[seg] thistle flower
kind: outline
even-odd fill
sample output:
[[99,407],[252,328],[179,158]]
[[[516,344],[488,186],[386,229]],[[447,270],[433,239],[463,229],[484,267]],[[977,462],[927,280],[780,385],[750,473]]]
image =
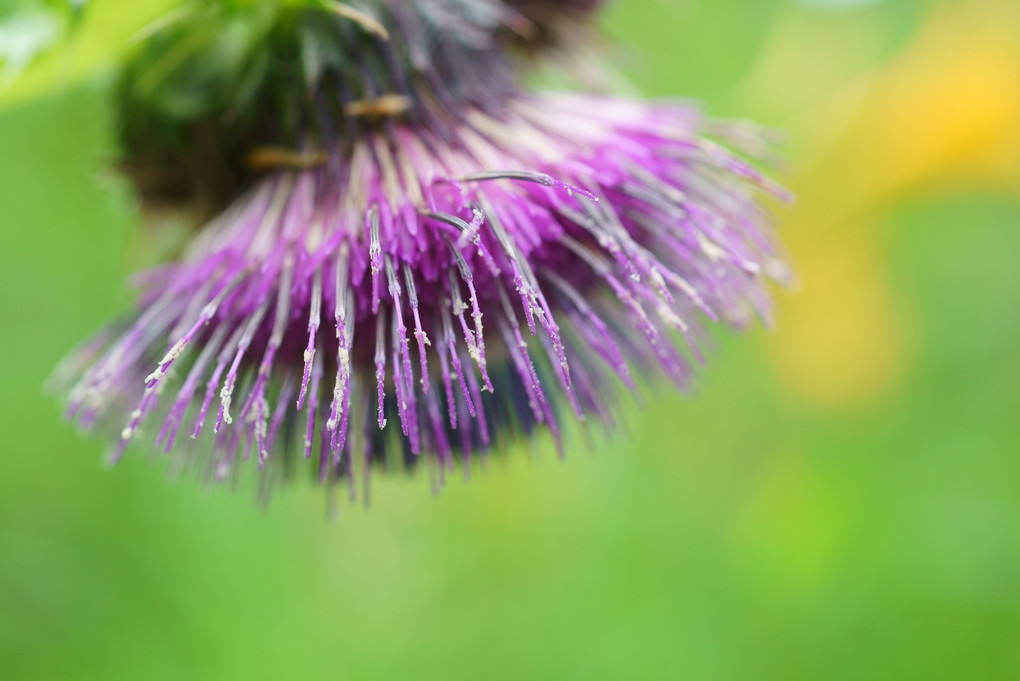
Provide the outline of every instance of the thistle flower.
[[[635,389],[635,378],[664,376],[684,387],[710,322],[739,327],[769,315],[768,281],[786,277],[759,193],[783,194],[749,164],[711,138],[737,146],[760,145],[751,127],[713,122],[689,104],[641,102],[593,95],[528,93],[518,86],[519,59],[509,18],[537,19],[536,6],[590,9],[596,2],[379,1],[332,11],[290,9],[258,20],[250,52],[203,79],[185,71],[145,84],[160,55],[207,17],[155,34],[121,89],[127,166],[136,173],[162,154],[168,176],[187,179],[191,167],[217,187],[192,185],[179,194],[215,213],[177,261],[142,275],[138,312],[103,332],[70,358],[59,374],[69,387],[68,416],[84,427],[113,425],[115,459],[141,438],[220,479],[236,475],[252,457],[255,468],[290,473],[304,457],[323,481],[339,480],[380,463],[431,461],[441,476],[462,462],[545,427],[560,444],[564,420],[574,417],[613,426],[620,390]],[[224,85],[225,95],[197,103],[184,96],[192,83]],[[195,55],[224,40],[218,29]]]

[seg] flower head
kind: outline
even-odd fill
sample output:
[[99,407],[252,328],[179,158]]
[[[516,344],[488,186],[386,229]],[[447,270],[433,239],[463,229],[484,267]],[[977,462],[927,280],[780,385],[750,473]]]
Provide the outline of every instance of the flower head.
[[[691,106],[575,94],[531,94],[518,89],[513,61],[494,28],[479,42],[436,40],[430,12],[442,6],[460,19],[478,21],[480,7],[544,4],[434,0],[419,3],[369,2],[381,18],[319,13],[274,21],[271,40],[302,57],[290,67],[304,73],[300,100],[282,102],[294,118],[252,115],[252,127],[273,126],[267,141],[292,147],[253,147],[229,201],[195,238],[178,261],[142,275],[139,311],[127,323],[104,332],[69,361],[61,375],[70,378],[69,416],[85,427],[109,422],[116,433],[115,459],[142,437],[186,460],[190,451],[213,476],[230,477],[251,457],[257,467],[290,472],[296,459],[309,458],[321,480],[349,479],[375,462],[433,462],[438,472],[543,427],[558,441],[566,418],[613,424],[619,390],[635,387],[635,376],[666,376],[681,387],[687,383],[708,323],[744,327],[754,316],[769,319],[768,281],[786,277],[758,192],[780,193],[754,167],[716,142],[757,142],[749,127],[712,122]],[[252,101],[264,102],[288,93],[293,84],[265,74]],[[229,170],[240,168],[232,142],[216,152]],[[166,129],[207,125],[206,112]],[[588,9],[594,2],[543,3]]]

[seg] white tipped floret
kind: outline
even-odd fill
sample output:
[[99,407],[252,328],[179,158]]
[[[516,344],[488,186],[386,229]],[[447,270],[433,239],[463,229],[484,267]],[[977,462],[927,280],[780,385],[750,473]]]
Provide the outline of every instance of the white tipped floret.
[[221,403],[223,414],[223,421],[227,424],[232,424],[233,420],[230,411],[232,401],[233,387],[232,383],[229,383],[223,387],[220,393]]

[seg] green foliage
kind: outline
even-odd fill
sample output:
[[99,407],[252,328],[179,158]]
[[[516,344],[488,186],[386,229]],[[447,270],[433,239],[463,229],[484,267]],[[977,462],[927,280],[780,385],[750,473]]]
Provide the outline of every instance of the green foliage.
[[59,44],[69,30],[77,26],[85,5],[85,0],[13,0],[0,10],[0,89],[9,86],[38,57]]

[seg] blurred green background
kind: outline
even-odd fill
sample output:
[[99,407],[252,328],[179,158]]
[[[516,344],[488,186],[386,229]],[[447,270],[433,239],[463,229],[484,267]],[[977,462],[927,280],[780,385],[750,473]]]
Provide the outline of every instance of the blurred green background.
[[344,508],[340,522],[327,522],[321,493],[310,485],[283,491],[262,511],[249,493],[165,482],[159,467],[137,454],[111,472],[101,467],[102,444],[77,437],[39,386],[67,348],[130,303],[122,278],[136,265],[128,250],[138,222],[131,198],[104,170],[113,153],[104,89],[110,51],[167,3],[95,1],[76,42],[0,94],[0,362],[0,679],[87,679],[1013,679],[1020,676],[1020,5],[1013,0],[895,0],[863,2],[764,0],[623,0],[605,15],[606,30],[621,43],[617,68],[645,94],[698,96],[718,115],[755,118],[791,131],[790,165],[781,174],[801,198],[784,216],[783,233],[803,278],[801,290],[779,294],[778,329],[725,340],[692,398],[667,395],[630,415],[630,432],[589,455],[579,443],[562,464],[547,450],[516,452],[467,484],[455,481],[436,499],[423,479],[377,479],[373,508]]

